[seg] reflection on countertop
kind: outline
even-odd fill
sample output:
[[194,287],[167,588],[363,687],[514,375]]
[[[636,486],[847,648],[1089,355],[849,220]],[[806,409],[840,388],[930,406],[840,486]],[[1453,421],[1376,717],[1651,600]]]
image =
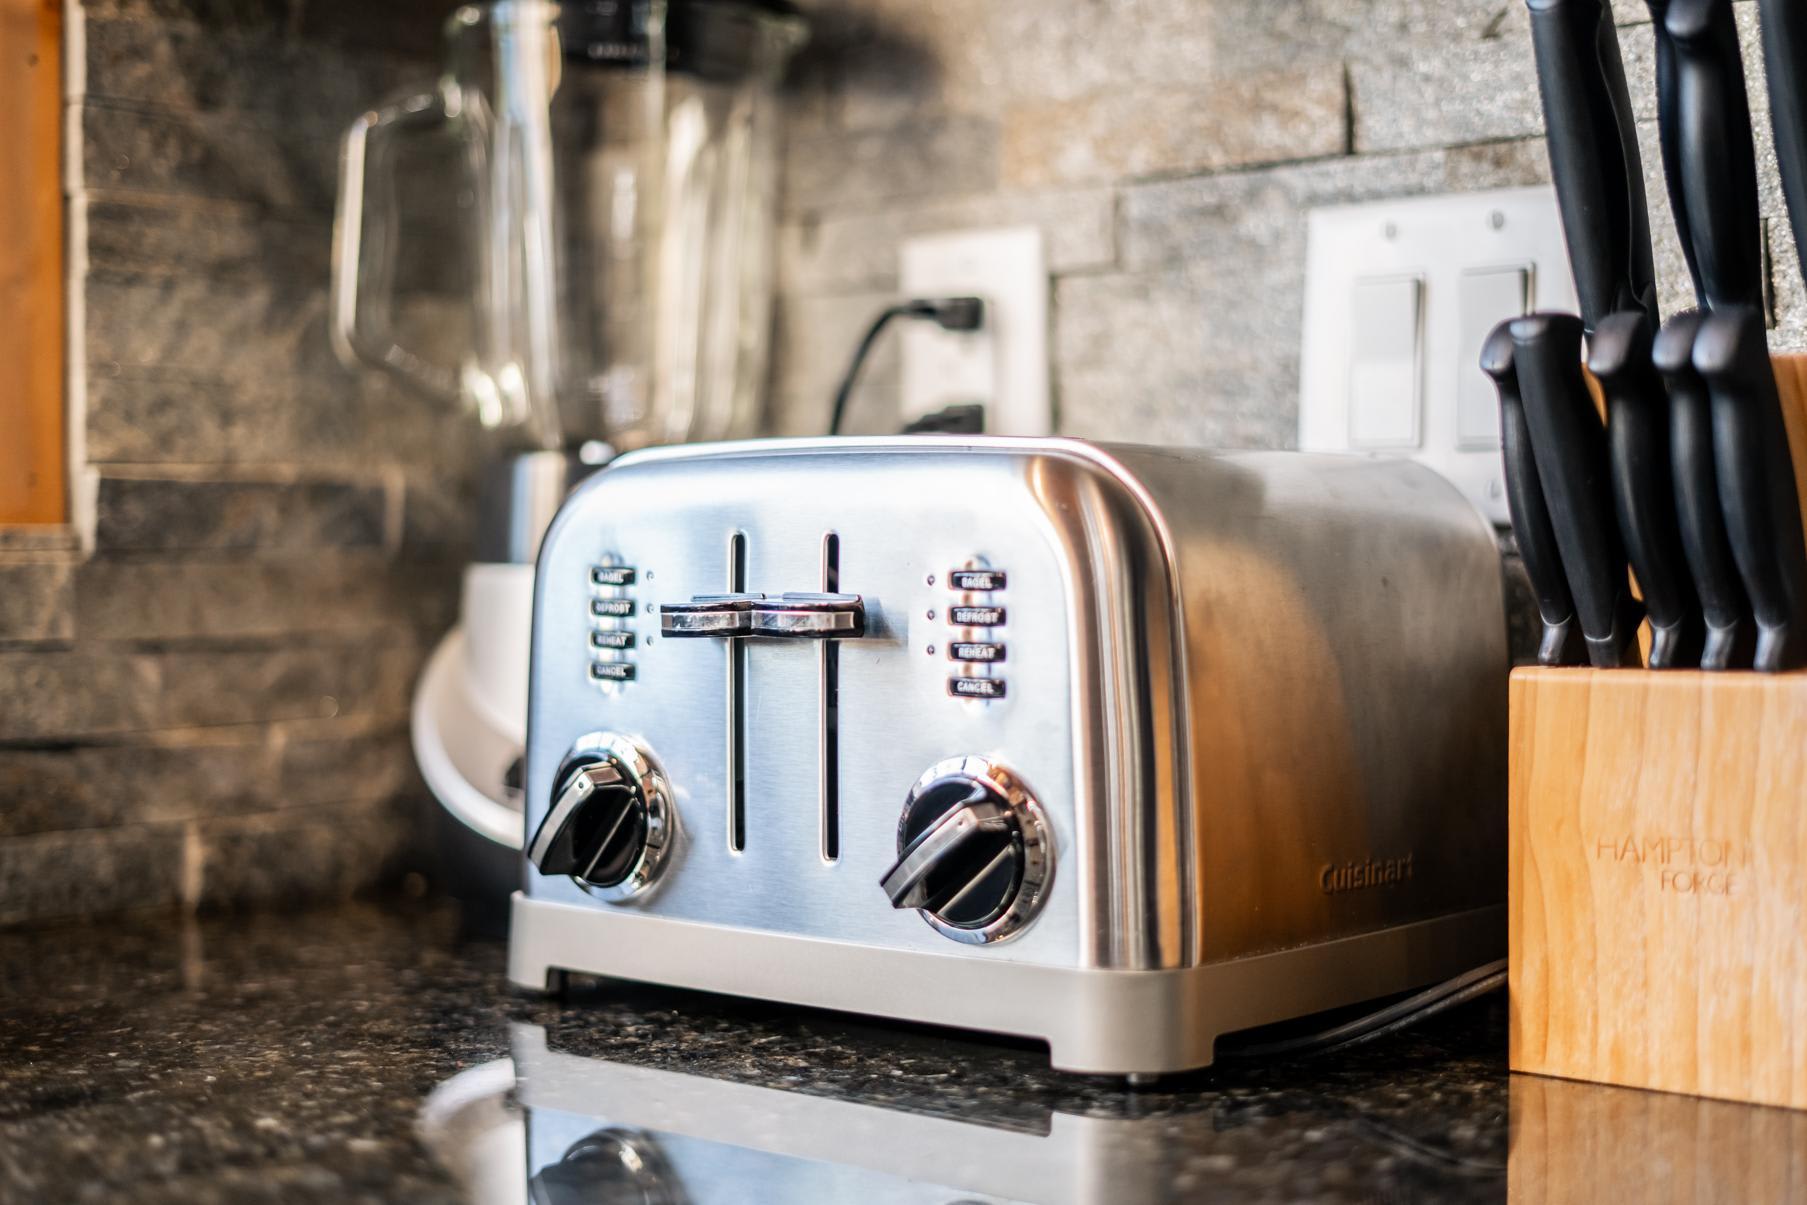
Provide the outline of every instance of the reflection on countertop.
[[451,908],[400,904],[182,923],[141,920],[0,935],[0,1200],[841,1201],[867,1202],[1229,1200],[1233,1201],[1586,1200],[1602,1197],[1749,1200],[1807,1195],[1807,1115],[1506,1075],[1504,1001],[1495,996],[1363,1049],[1288,1064],[1226,1067],[1141,1090],[1053,1073],[1036,1046],[617,984],[574,988],[563,1001],[518,995],[504,984],[501,944],[462,938]]

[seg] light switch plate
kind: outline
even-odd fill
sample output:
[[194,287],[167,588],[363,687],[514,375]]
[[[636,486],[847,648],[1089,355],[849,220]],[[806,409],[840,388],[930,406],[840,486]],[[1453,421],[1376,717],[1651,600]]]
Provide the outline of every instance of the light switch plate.
[[1048,352],[1049,280],[1041,231],[1034,226],[930,235],[907,239],[900,249],[900,288],[906,297],[973,295],[985,299],[984,326],[974,332],[948,332],[927,321],[908,322],[901,330],[901,418],[905,423],[949,405],[976,402],[986,405],[986,433],[1031,436],[1052,433]]
[[[1508,522],[1499,449],[1496,393],[1478,365],[1481,340],[1501,318],[1535,309],[1575,310],[1576,300],[1553,189],[1538,186],[1321,208],[1309,217],[1299,431],[1300,448],[1310,451],[1361,451],[1413,457],[1447,475],[1497,524]],[[1418,326],[1415,356],[1402,358],[1391,313],[1399,281],[1418,281]],[[1357,306],[1362,297],[1387,303],[1378,319]],[[1416,423],[1412,435],[1400,434],[1406,414]],[[1358,438],[1365,431],[1385,438]]]

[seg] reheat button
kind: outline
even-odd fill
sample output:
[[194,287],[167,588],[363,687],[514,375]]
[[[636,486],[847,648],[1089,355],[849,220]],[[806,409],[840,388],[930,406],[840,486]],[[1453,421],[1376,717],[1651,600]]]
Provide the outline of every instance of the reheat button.
[[995,663],[1004,661],[1006,657],[1006,648],[1002,642],[952,642],[949,646],[949,658],[956,661],[978,663]]
[[1002,625],[1005,621],[1005,608],[994,606],[963,606],[957,605],[949,608],[949,621],[952,626],[961,627],[992,627]]

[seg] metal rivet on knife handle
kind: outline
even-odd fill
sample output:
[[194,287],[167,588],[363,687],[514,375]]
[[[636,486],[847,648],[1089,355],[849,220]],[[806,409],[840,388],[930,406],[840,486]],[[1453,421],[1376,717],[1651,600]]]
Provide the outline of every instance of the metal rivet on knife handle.
[[1573,600],[1565,577],[1528,430],[1516,370],[1509,319],[1496,326],[1482,345],[1481,368],[1494,380],[1500,397],[1502,455],[1508,508],[1520,555],[1535,594],[1543,626],[1537,662],[1544,665],[1574,664],[1583,660]]

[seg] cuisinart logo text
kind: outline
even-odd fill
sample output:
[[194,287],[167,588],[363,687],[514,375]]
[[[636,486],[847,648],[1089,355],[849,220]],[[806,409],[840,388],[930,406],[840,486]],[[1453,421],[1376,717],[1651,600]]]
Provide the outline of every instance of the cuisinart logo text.
[[1408,852],[1403,858],[1370,859],[1325,865],[1320,874],[1320,886],[1326,895],[1379,887],[1394,887],[1412,880],[1414,853]]

